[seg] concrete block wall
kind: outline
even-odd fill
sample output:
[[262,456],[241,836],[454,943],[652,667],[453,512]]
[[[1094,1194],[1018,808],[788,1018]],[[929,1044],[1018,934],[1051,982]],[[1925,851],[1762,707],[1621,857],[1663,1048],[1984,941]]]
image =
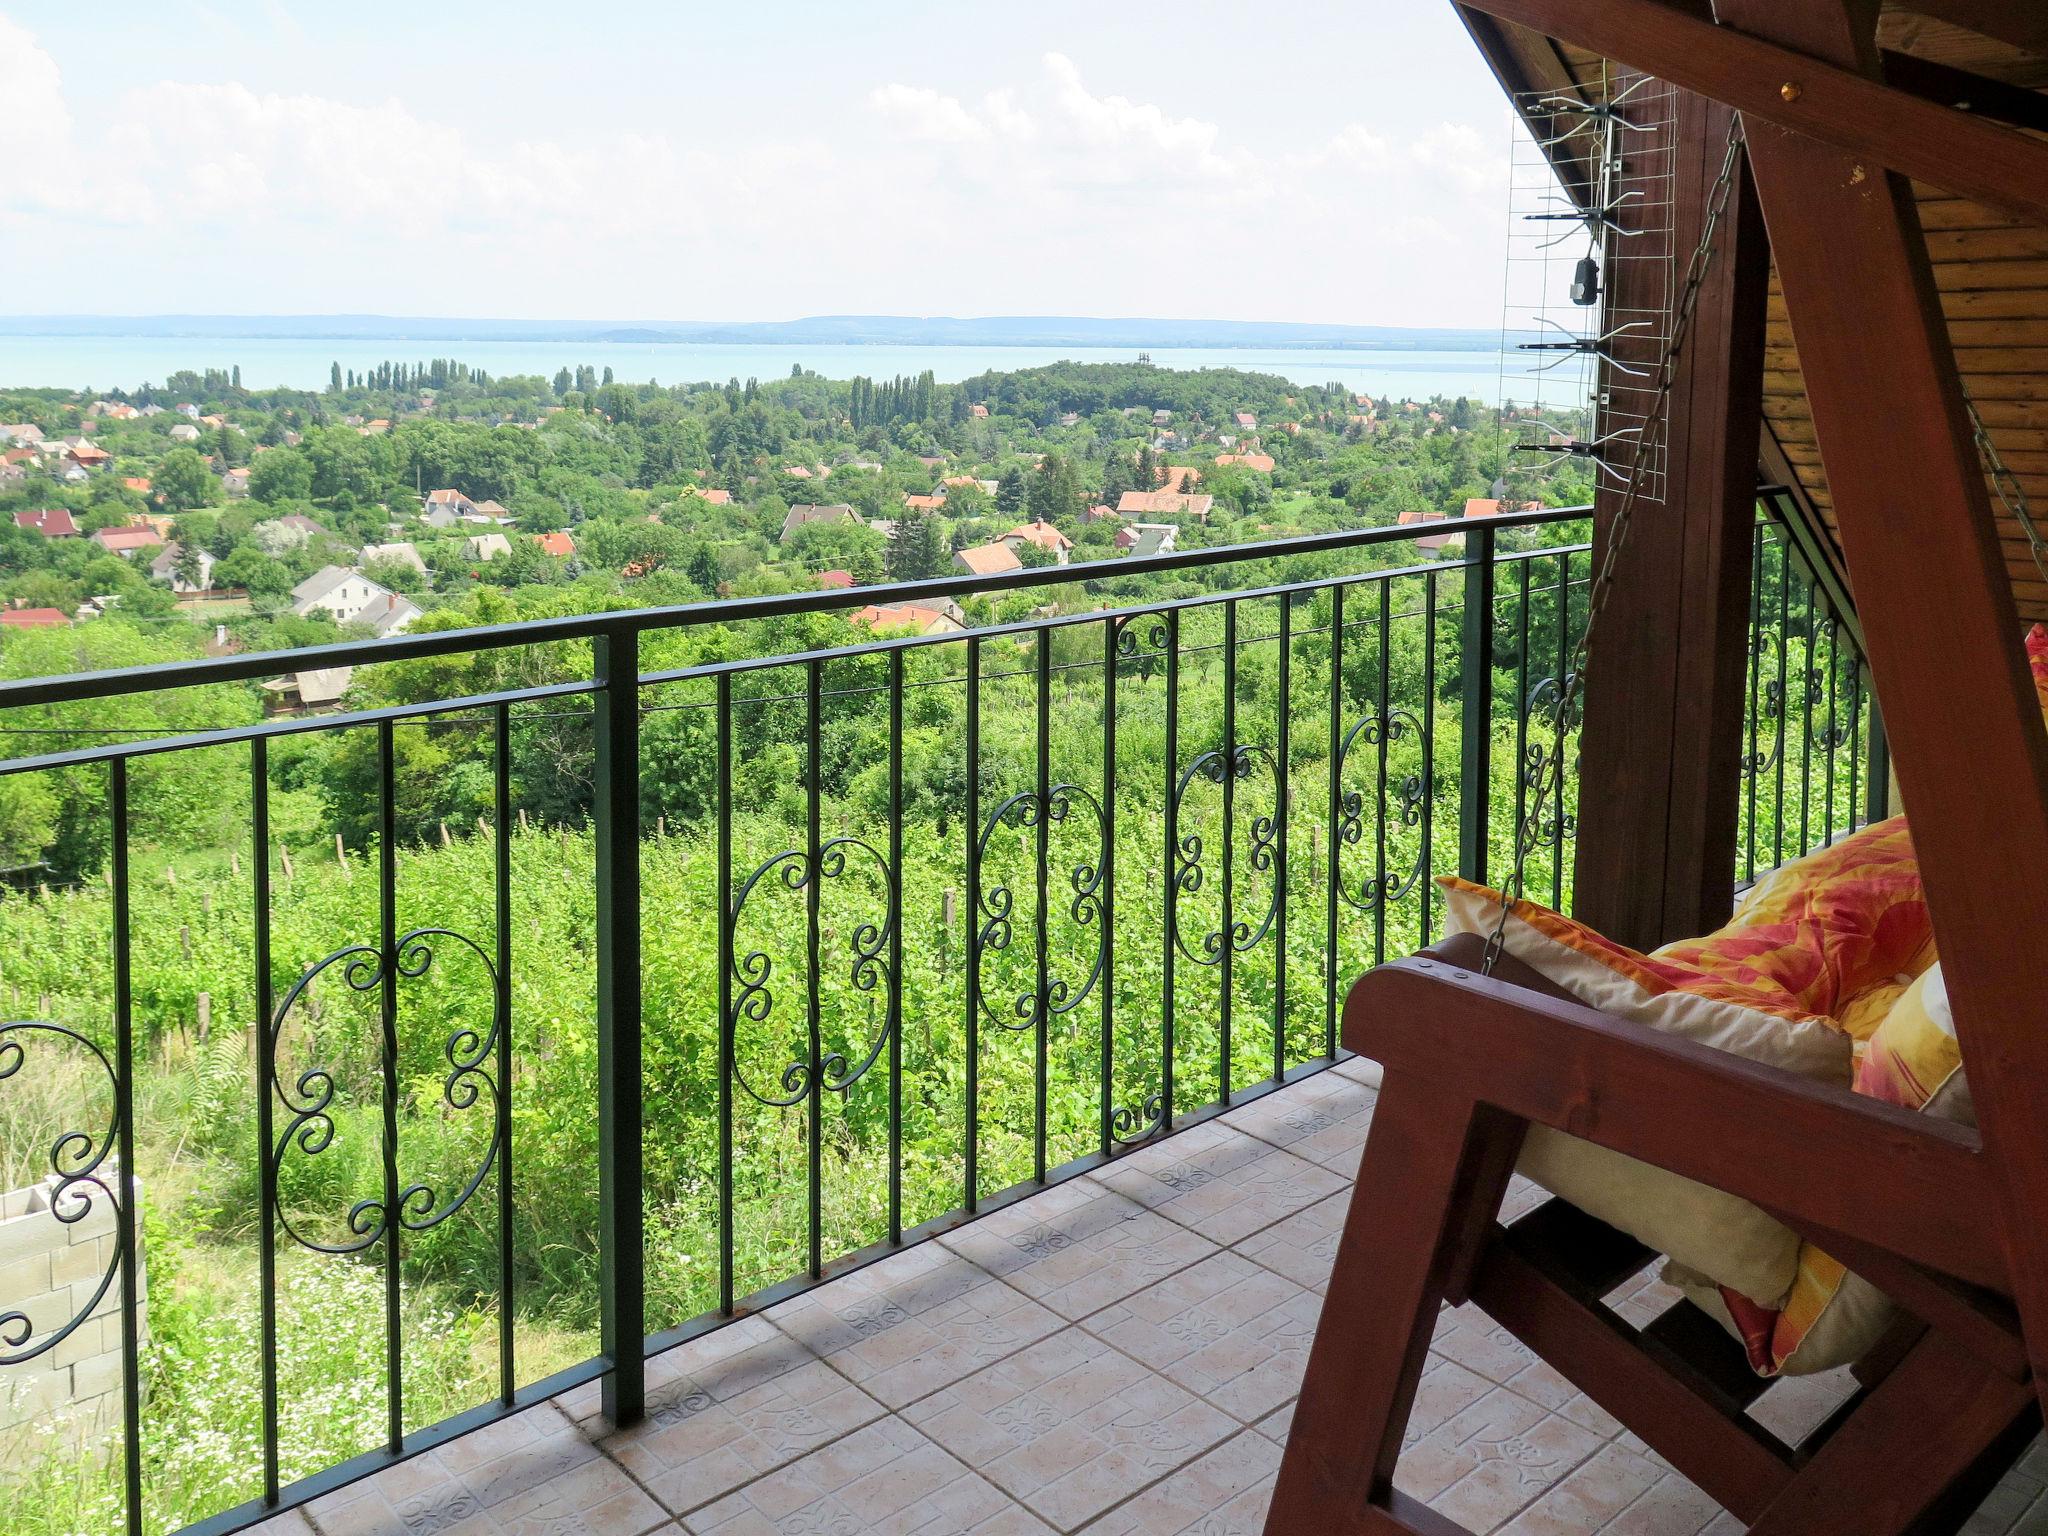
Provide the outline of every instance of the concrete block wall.
[[[119,1231],[116,1208],[103,1192],[83,1185],[66,1205],[89,1193],[93,1209],[78,1222],[61,1222],[50,1208],[58,1185],[53,1181],[0,1195],[0,1312],[27,1314],[35,1331],[21,1346],[0,1345],[0,1354],[14,1354],[42,1339],[91,1306],[91,1316],[52,1350],[19,1364],[0,1366],[0,1437],[10,1438],[55,1415],[92,1431],[117,1427],[120,1421],[122,1373],[121,1313],[122,1287],[118,1272],[95,1306],[92,1299],[118,1255]],[[139,1337],[147,1342],[147,1266],[138,1263]],[[129,1181],[127,1193],[140,1223],[141,1181]],[[109,1184],[119,1190],[118,1170],[102,1169]]]

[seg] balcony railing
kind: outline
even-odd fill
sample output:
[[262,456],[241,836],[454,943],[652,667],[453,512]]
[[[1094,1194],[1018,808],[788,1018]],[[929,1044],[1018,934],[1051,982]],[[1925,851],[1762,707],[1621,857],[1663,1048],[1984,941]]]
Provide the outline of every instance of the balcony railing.
[[[48,1417],[102,1379],[79,1454],[0,1489],[12,1531],[62,1494],[104,1529],[230,1531],[597,1377],[610,1412],[638,1416],[645,1356],[1264,1093],[1336,1059],[1339,990],[1359,969],[1435,936],[1438,874],[1504,879],[1532,791],[1560,756],[1569,770],[1523,868],[1530,895],[1569,905],[1577,727],[1553,707],[1586,600],[1583,508],[1475,521],[1462,548],[1419,561],[1411,529],[1374,530],[1017,574],[566,619],[0,685],[0,715],[340,665],[383,668],[422,697],[373,709],[83,746],[0,763],[0,781],[102,775],[105,862],[75,887],[0,900],[0,978],[32,1018],[0,1028],[1,1153],[47,1208],[23,1217],[47,1239],[107,1227],[93,1261],[43,1256],[51,1294],[0,1298],[0,1371]],[[1751,708],[1744,873],[1810,804],[1796,844],[1859,814],[1853,767],[1844,803],[1777,790],[1780,773],[1838,775],[1841,744],[1760,703]],[[1759,560],[1755,696],[1774,701],[1840,616],[1808,609],[1783,554]],[[931,606],[1036,590],[1058,601],[963,629],[837,644],[815,617],[874,600]],[[137,807],[199,784],[245,832],[211,862],[139,838]],[[314,742],[355,766],[362,795],[309,830],[300,779]],[[423,789],[473,785],[476,825],[452,831]],[[210,1301],[180,1299],[212,1265]]]

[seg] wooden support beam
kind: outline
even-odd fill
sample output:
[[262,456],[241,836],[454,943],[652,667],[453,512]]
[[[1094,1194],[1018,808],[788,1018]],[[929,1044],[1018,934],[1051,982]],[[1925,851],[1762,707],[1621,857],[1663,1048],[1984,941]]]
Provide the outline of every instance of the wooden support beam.
[[1688,90],[1698,91],[1745,113],[1826,143],[1852,156],[1845,169],[1861,187],[1887,167],[2037,224],[2048,224],[2048,143],[1884,84],[1873,75],[1769,39],[1769,26],[1759,21],[1747,32],[1699,19],[1658,0],[1464,0],[1473,8],[1624,62]]
[[[1596,639],[1589,667],[1581,758],[1581,791],[1599,810],[1580,818],[1574,891],[1576,914],[1619,941],[1644,949],[1718,927],[1728,915],[1734,876],[1769,255],[1761,217],[1743,169],[1726,207],[1715,256],[1674,381],[1662,503],[1639,508]],[[1730,109],[1682,91],[1673,111],[1673,266],[1636,260],[1612,262],[1607,297],[1610,318],[1675,302],[1665,288],[1685,270],[1725,156]],[[1603,483],[1596,498],[1595,542],[1605,542],[1622,495]]]
[[1942,20],[2039,55],[2048,56],[2048,10],[2037,0],[1912,0],[1910,9],[1938,20]]
[[[2048,884],[2048,739],[2019,639],[2018,617],[1909,185],[1817,138],[1751,120],[1749,145],[1799,354],[1898,776],[1913,817],[1914,839],[1999,1203],[1998,1232],[2036,1377],[2048,1381],[2048,1243],[2039,1218],[2048,1201],[2048,1121],[2038,1110],[2048,1076]],[[1854,72],[1877,68],[1870,11],[1827,0],[1718,0],[1720,16]],[[1939,160],[1964,152],[1961,142],[1926,146]]]

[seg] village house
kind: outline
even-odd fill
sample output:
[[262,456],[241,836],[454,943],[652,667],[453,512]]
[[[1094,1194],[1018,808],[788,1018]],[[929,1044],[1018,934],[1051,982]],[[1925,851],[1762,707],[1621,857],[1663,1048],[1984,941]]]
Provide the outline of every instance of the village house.
[[223,490],[228,496],[239,497],[248,495],[250,481],[250,470],[246,467],[234,467],[226,470],[222,477]]
[[483,564],[501,556],[509,556],[511,552],[510,543],[502,533],[490,532],[469,537],[464,542],[465,557]]
[[319,611],[329,614],[339,624],[363,623],[370,625],[380,637],[401,631],[422,613],[415,604],[355,570],[330,564],[292,588],[292,611],[303,618]]
[[147,477],[130,476],[123,479],[124,488],[135,493],[146,496],[150,495],[153,490],[152,481]]
[[[1463,551],[1464,537],[1462,530],[1425,535],[1413,541],[1418,550],[1432,554],[1447,550]],[[1445,513],[1427,510],[1412,510],[1400,513],[1397,520],[1399,526],[1408,527],[1446,522]]]
[[31,423],[0,424],[0,443],[5,443],[11,446],[30,446],[41,443],[44,438],[43,429]]
[[564,530],[531,535],[533,539],[544,554],[557,559],[570,559],[577,553],[577,547],[571,535]]
[[476,512],[476,506],[464,493],[452,488],[427,491],[422,503],[424,518],[431,526],[450,527],[461,518]]
[[173,440],[187,444],[197,441],[201,434],[198,427],[188,422],[182,422],[172,426],[169,430],[169,435]]
[[428,569],[415,544],[409,541],[390,542],[365,545],[358,556],[360,564],[365,565],[378,560],[394,561],[407,565],[424,577],[428,574]]
[[819,573],[818,582],[820,590],[850,590],[858,585],[851,572],[843,569],[834,569]]
[[217,562],[211,553],[202,548],[196,550],[196,579],[188,579],[177,574],[182,555],[182,546],[175,541],[164,544],[150,564],[149,571],[152,579],[169,585],[174,593],[187,594],[209,591],[212,587],[212,575]]
[[1019,545],[1028,544],[1052,554],[1059,565],[1067,565],[1074,542],[1051,523],[1039,520],[1013,528],[999,537],[998,542],[1009,547],[1016,553]]
[[1163,490],[1149,492],[1132,490],[1122,493],[1117,509],[1119,514],[1126,517],[1182,516],[1205,521],[1213,508],[1214,496],[1205,494],[1189,494]]
[[1113,541],[1119,550],[1135,556],[1172,553],[1176,549],[1179,525],[1167,523],[1130,523],[1118,529]]
[[16,512],[13,519],[17,528],[33,531],[46,538],[69,538],[79,536],[80,530],[69,509],[59,507]]
[[139,551],[159,549],[164,543],[162,536],[152,527],[116,527],[99,530],[90,536],[90,541],[109,553],[116,554],[125,559],[132,559]]
[[61,627],[69,624],[72,620],[60,610],[48,607],[16,607],[0,610],[0,627],[28,629],[33,628]]
[[946,497],[942,494],[921,494],[905,493],[904,502],[906,510],[930,512],[939,512],[944,508]]
[[732,497],[729,491],[722,487],[684,487],[685,493],[702,499],[711,505],[718,506],[730,505]]
[[1022,569],[1023,563],[1010,545],[999,541],[956,551],[954,558],[956,566],[966,573],[983,577],[1003,574]]
[[1237,466],[1257,472],[1269,474],[1275,470],[1276,462],[1273,457],[1262,452],[1249,451],[1242,453],[1227,453],[1217,455],[1214,462],[1220,467]]
[[1193,486],[1201,481],[1201,473],[1195,466],[1163,466],[1164,483],[1161,489],[1176,494],[1192,494]]
[[262,683],[261,687],[269,696],[265,702],[265,714],[275,716],[291,716],[331,713],[339,710],[343,698],[352,681],[353,667],[341,666],[294,672]]
[[466,522],[498,526],[510,526],[516,521],[507,508],[492,498],[473,503],[470,511],[462,515],[462,520]]
[[851,622],[876,630],[910,629],[921,635],[960,633],[965,627],[956,610],[950,613],[942,608],[913,605],[866,606],[850,615]]
[[787,514],[778,541],[787,544],[799,528],[814,524],[832,525],[845,524],[857,524],[861,521],[849,504],[800,504],[792,505]]

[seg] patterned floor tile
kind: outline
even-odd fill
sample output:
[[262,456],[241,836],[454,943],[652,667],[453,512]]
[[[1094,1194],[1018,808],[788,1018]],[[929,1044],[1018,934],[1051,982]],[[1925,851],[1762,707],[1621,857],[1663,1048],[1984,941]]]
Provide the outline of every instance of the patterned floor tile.
[[1415,1440],[1402,1454],[1396,1470],[1395,1485],[1477,1532],[1489,1532],[1564,1478],[1604,1444],[1598,1437],[1504,1390],[1496,1389]]
[[1048,1527],[905,1422],[893,1417],[865,1427],[687,1517],[685,1523],[694,1536],[1024,1536],[1048,1532]]
[[1606,1444],[1502,1528],[1502,1536],[1597,1536],[1618,1516],[1668,1474],[1663,1467],[1619,1445]]
[[878,1400],[895,1408],[950,1384],[1063,1326],[1063,1319],[943,1246],[931,1242],[875,1264],[773,1309],[773,1322]]
[[1376,1090],[1338,1072],[1322,1072],[1269,1094],[1221,1117],[1224,1124],[1327,1168],[1347,1180],[1355,1177],[1377,1099]]
[[1269,1413],[1298,1393],[1321,1304],[1314,1294],[1236,1254],[1224,1251],[1090,1317],[1084,1326],[1134,1358],[1248,1424]]
[[1076,1528],[1221,1442],[1239,1428],[1229,1417],[1161,1376],[1153,1374],[1080,1329],[1069,1329],[906,1409],[902,1416],[1042,1518],[1062,1529]]
[[1078,1319],[1196,1263],[1216,1250],[1214,1244],[1089,1179],[1077,1179],[983,1218],[939,1240],[948,1247],[1068,1319]]
[[1445,1309],[1436,1328],[1432,1346],[1435,1351],[1502,1386],[1536,1362],[1536,1356],[1513,1335],[1476,1306],[1468,1305],[1453,1309]]
[[1262,1435],[1247,1431],[1220,1445],[1158,1484],[1084,1528],[1086,1536],[1261,1536],[1280,1460],[1280,1448]]
[[551,1405],[542,1405],[474,1432],[378,1476],[314,1502],[307,1511],[323,1536],[627,1536],[641,1536],[666,1522],[669,1516]]
[[1238,1242],[1232,1250],[1318,1294],[1325,1290],[1335,1259],[1337,1247],[1351,1199],[1348,1188],[1314,1204]]
[[608,1433],[600,1420],[588,1426],[600,1445],[673,1513],[685,1514],[884,1415],[884,1407],[764,1320],[753,1317],[650,1361],[647,1416],[640,1424]]
[[1214,1120],[1116,1162],[1094,1175],[1101,1184],[1224,1247],[1345,1187],[1344,1180],[1325,1168],[1276,1148]]

